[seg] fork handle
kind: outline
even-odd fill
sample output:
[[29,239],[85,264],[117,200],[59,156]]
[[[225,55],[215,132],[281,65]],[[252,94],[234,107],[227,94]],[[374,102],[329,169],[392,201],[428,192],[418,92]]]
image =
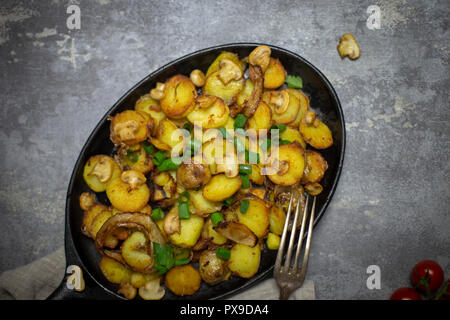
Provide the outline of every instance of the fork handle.
[[283,287],[281,287],[280,290],[279,300],[288,300],[292,292],[293,291],[289,288],[285,286]]

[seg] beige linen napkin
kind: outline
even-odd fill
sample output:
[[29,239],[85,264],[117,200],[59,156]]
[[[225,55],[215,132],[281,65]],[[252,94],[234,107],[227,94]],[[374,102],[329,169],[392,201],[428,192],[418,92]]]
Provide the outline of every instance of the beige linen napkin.
[[[61,248],[49,255],[24,266],[3,272],[0,276],[0,299],[37,300],[42,300],[47,298],[58,286],[65,273],[65,261],[64,248]],[[279,289],[274,279],[270,278],[239,294],[232,296],[230,300],[277,300],[279,295]],[[306,280],[303,286],[295,291],[290,298],[292,300],[311,300],[315,299],[314,283],[310,280]]]

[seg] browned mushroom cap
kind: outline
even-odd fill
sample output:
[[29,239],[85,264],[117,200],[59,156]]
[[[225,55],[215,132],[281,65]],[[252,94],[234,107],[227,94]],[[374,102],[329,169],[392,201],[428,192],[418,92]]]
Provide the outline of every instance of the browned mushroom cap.
[[247,227],[243,224],[232,221],[221,221],[217,227],[214,227],[214,230],[228,239],[233,241],[237,243],[243,244],[251,247],[255,246],[257,242],[257,238],[255,234]]
[[182,186],[188,189],[196,188],[206,184],[211,178],[211,173],[209,169],[206,165],[200,164],[196,164],[192,163],[188,164],[182,163],[177,170],[177,181],[181,183]]
[[[108,236],[109,235],[114,233],[117,229],[122,228],[131,229],[142,232],[150,241],[162,244],[166,244],[166,241],[160,230],[149,215],[137,213],[118,213],[107,220],[98,232],[95,241],[95,246],[100,253],[113,259],[125,265],[128,265],[122,256],[120,250],[111,250],[105,249],[105,242]],[[146,273],[152,273],[156,271],[152,268],[154,263],[152,263],[144,269],[146,270],[138,270],[139,272]],[[150,244],[147,249],[148,255],[153,258],[153,245]]]

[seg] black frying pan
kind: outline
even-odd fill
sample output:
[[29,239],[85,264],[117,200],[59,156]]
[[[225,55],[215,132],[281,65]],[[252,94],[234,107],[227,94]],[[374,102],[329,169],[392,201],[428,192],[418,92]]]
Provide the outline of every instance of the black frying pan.
[[[81,193],[89,190],[83,179],[82,173],[84,164],[92,156],[98,154],[112,154],[113,146],[109,139],[109,125],[108,116],[132,108],[139,97],[147,93],[159,82],[163,82],[172,75],[181,74],[187,75],[194,69],[206,70],[219,53],[224,50],[235,52],[241,57],[246,57],[259,43],[237,43],[217,46],[205,49],[189,54],[162,67],[145,78],[128,91],[107,113],[100,121],[88,139],[79,156],[72,174],[68,189],[66,201],[65,238],[66,265],[79,265],[84,273],[86,288],[83,292],[69,290],[64,279],[59,287],[50,295],[49,299],[125,299],[116,293],[118,287],[105,279],[98,266],[101,256],[95,248],[93,240],[86,237],[80,232],[83,213],[79,206],[78,198]],[[288,74],[301,76],[304,84],[303,91],[310,96],[311,107],[330,128],[333,134],[334,144],[331,148],[320,151],[328,163],[329,167],[322,181],[324,189],[317,199],[315,225],[325,211],[336,188],[343,164],[345,145],[345,128],[343,114],[339,100],[331,84],[321,72],[311,64],[297,54],[275,46],[271,46],[273,57],[280,59]],[[195,295],[184,297],[177,297],[167,290],[164,299],[221,299],[246,289],[264,279],[271,276],[276,256],[276,251],[263,250],[259,272],[249,280],[232,276],[229,280],[211,287],[204,282]],[[102,203],[109,204],[105,193],[97,194],[98,198]]]

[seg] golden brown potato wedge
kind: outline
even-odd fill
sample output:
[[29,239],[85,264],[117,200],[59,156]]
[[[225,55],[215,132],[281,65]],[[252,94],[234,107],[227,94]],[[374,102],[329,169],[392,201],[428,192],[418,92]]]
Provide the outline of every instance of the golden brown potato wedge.
[[162,111],[158,101],[154,99],[149,95],[151,94],[146,94],[142,96],[136,101],[135,108],[135,110],[138,111],[144,112],[150,115],[155,122],[154,127],[151,134],[154,135],[157,126],[162,119],[166,117],[165,113]]
[[238,95],[236,99],[236,101],[237,105],[242,106],[248,101],[253,91],[254,85],[254,84],[250,79],[246,79],[248,80],[245,80],[245,85],[241,92]]
[[109,200],[114,207],[123,212],[137,212],[146,206],[150,198],[150,191],[148,187],[145,183],[141,185],[135,189],[131,189],[128,183],[124,182],[121,178],[114,178],[108,185],[106,189],[106,194]]
[[224,59],[228,59],[232,61],[236,64],[240,66],[242,71],[244,71],[244,69],[238,55],[234,53],[226,51],[222,51],[209,67],[207,71],[206,76],[208,76],[214,72],[218,71],[220,67],[220,61]]
[[228,262],[228,266],[232,273],[240,277],[246,278],[250,278],[256,274],[259,268],[260,263],[261,251],[260,246],[256,245],[252,247],[241,244],[235,244],[231,250],[230,258]]
[[104,255],[99,265],[101,271],[105,277],[109,282],[117,284],[126,283],[130,281],[132,270],[123,265],[115,260]]
[[215,97],[214,102],[210,106],[206,108],[202,107],[197,104],[191,112],[187,115],[187,119],[193,124],[200,124],[204,129],[217,128],[221,127],[227,122],[229,114],[229,110],[228,106],[224,103],[222,99]]
[[297,141],[305,150],[306,146],[306,143],[303,138],[299,131],[295,128],[295,129],[291,127],[286,127],[286,129],[280,133],[280,139],[285,140],[292,142]]
[[[165,118],[159,122],[159,124],[156,130],[156,138],[164,144],[172,148],[173,148],[183,142],[183,137],[176,132],[182,133],[176,130],[180,130],[179,129],[176,124],[167,118]],[[160,146],[154,145],[159,149],[166,150],[158,147]],[[180,151],[182,151],[182,147]],[[152,142],[153,144],[153,139]]]
[[190,201],[192,202],[195,212],[195,214],[202,216],[204,216],[221,210],[222,206],[222,202],[215,202],[205,199],[203,195],[203,190],[199,189],[201,190],[189,190],[190,197]]
[[195,100],[197,96],[197,92],[195,86],[189,78],[183,75],[175,75],[166,81],[164,87],[164,97],[160,100],[160,104],[161,108],[168,117],[176,119],[179,119],[184,117],[191,111],[195,104]]
[[220,79],[218,71],[212,73],[206,78],[206,82],[203,88],[203,93],[221,98],[228,106],[235,102],[237,96],[242,90],[244,86],[244,78],[237,80],[231,80],[226,86]]
[[[272,119],[273,123],[278,124],[288,124],[294,121],[297,115],[300,108],[300,104],[298,98],[287,89],[283,89],[279,91],[268,91],[264,92],[262,97],[263,101],[268,104],[272,111]],[[287,92],[288,100],[289,98],[287,107],[285,111],[281,113],[276,113],[276,101],[279,101],[278,96],[281,91]]]
[[283,230],[285,221],[286,219],[286,215],[283,209],[277,205],[273,205],[270,209],[269,216],[269,228],[270,232],[277,235],[281,235]]
[[304,173],[300,183],[305,184],[319,182],[323,177],[328,167],[327,161],[323,158],[321,154],[315,151],[311,150],[306,150],[306,165]]
[[192,265],[188,264],[174,267],[167,272],[165,278],[165,283],[169,290],[175,294],[179,296],[192,295],[197,292],[200,287],[201,283],[201,277],[199,272]]
[[294,121],[288,124],[291,127],[298,129],[301,120],[306,113],[310,108],[310,102],[308,96],[300,90],[292,88],[286,88],[289,92],[297,97],[299,101],[300,107],[296,117]]
[[300,123],[299,130],[303,137],[306,142],[310,145],[316,149],[325,149],[333,145],[333,141],[332,134],[330,130],[327,125],[314,116],[314,120],[311,122],[308,118],[308,112],[303,118]]
[[281,239],[279,235],[273,233],[269,233],[266,241],[267,247],[270,250],[276,250],[279,248]]
[[275,89],[279,87],[284,84],[286,76],[286,72],[283,66],[279,60],[280,59],[270,58],[269,64],[264,74],[264,88],[271,89]]
[[203,228],[202,235],[202,239],[206,239],[210,240],[213,244],[220,245],[222,245],[226,243],[228,239],[214,230],[214,226],[211,220],[212,219],[207,218]]
[[263,101],[261,101],[258,107],[252,117],[248,119],[248,129],[260,130],[261,129],[270,129],[270,128],[272,124],[272,111],[270,107]]
[[260,199],[253,199],[249,201],[249,205],[246,212],[242,214],[239,208],[236,212],[238,218],[238,222],[246,226],[259,238],[265,237],[269,229],[269,209],[265,205],[264,201]]
[[124,260],[128,266],[137,271],[144,271],[150,267],[153,263],[153,259],[149,252],[149,248],[148,248],[151,244],[149,239],[147,239],[143,232],[135,231],[124,241],[121,247],[121,253]]
[[[190,218],[186,219],[180,219],[180,232],[178,233],[176,232],[170,235],[169,236],[170,242],[178,246],[185,248],[193,247],[197,242],[201,235],[204,223],[204,219],[202,217],[192,214],[191,214]],[[177,213],[178,211],[177,207],[176,209]]]
[[101,192],[105,191],[107,186],[108,182],[115,178],[120,177],[121,173],[121,170],[118,164],[111,157],[104,155],[96,155],[88,159],[84,167],[83,173],[83,177],[85,181],[89,188],[95,192]]
[[115,145],[119,145],[122,143],[129,145],[133,145],[146,140],[151,135],[151,130],[154,126],[153,120],[146,112],[131,110],[126,110],[117,114],[111,119],[110,130],[110,139]]
[[232,178],[228,178],[223,174],[219,174],[212,177],[210,181],[207,183],[203,189],[203,197],[208,200],[215,202],[219,202],[224,200],[230,197],[240,189],[242,182],[240,176]]
[[144,174],[148,173],[153,169],[154,165],[150,155],[145,152],[144,148],[139,145],[139,149],[135,151],[130,151],[133,152],[133,156],[131,156],[126,152],[119,153],[120,157],[120,161],[122,165],[126,166],[133,170],[141,172]]
[[90,232],[90,228],[93,222],[97,215],[104,211],[108,211],[108,207],[102,204],[97,203],[93,205],[84,213],[82,221],[82,225],[81,229],[82,233],[86,235],[87,236],[92,237],[91,233]]
[[[268,175],[269,179],[276,184],[284,186],[293,185],[300,181],[304,171],[305,165],[304,150],[298,142],[294,142],[279,146],[278,158],[275,153],[274,148],[270,148],[272,152],[268,160],[266,170],[269,170]],[[272,170],[277,167],[278,167],[278,170]]]

